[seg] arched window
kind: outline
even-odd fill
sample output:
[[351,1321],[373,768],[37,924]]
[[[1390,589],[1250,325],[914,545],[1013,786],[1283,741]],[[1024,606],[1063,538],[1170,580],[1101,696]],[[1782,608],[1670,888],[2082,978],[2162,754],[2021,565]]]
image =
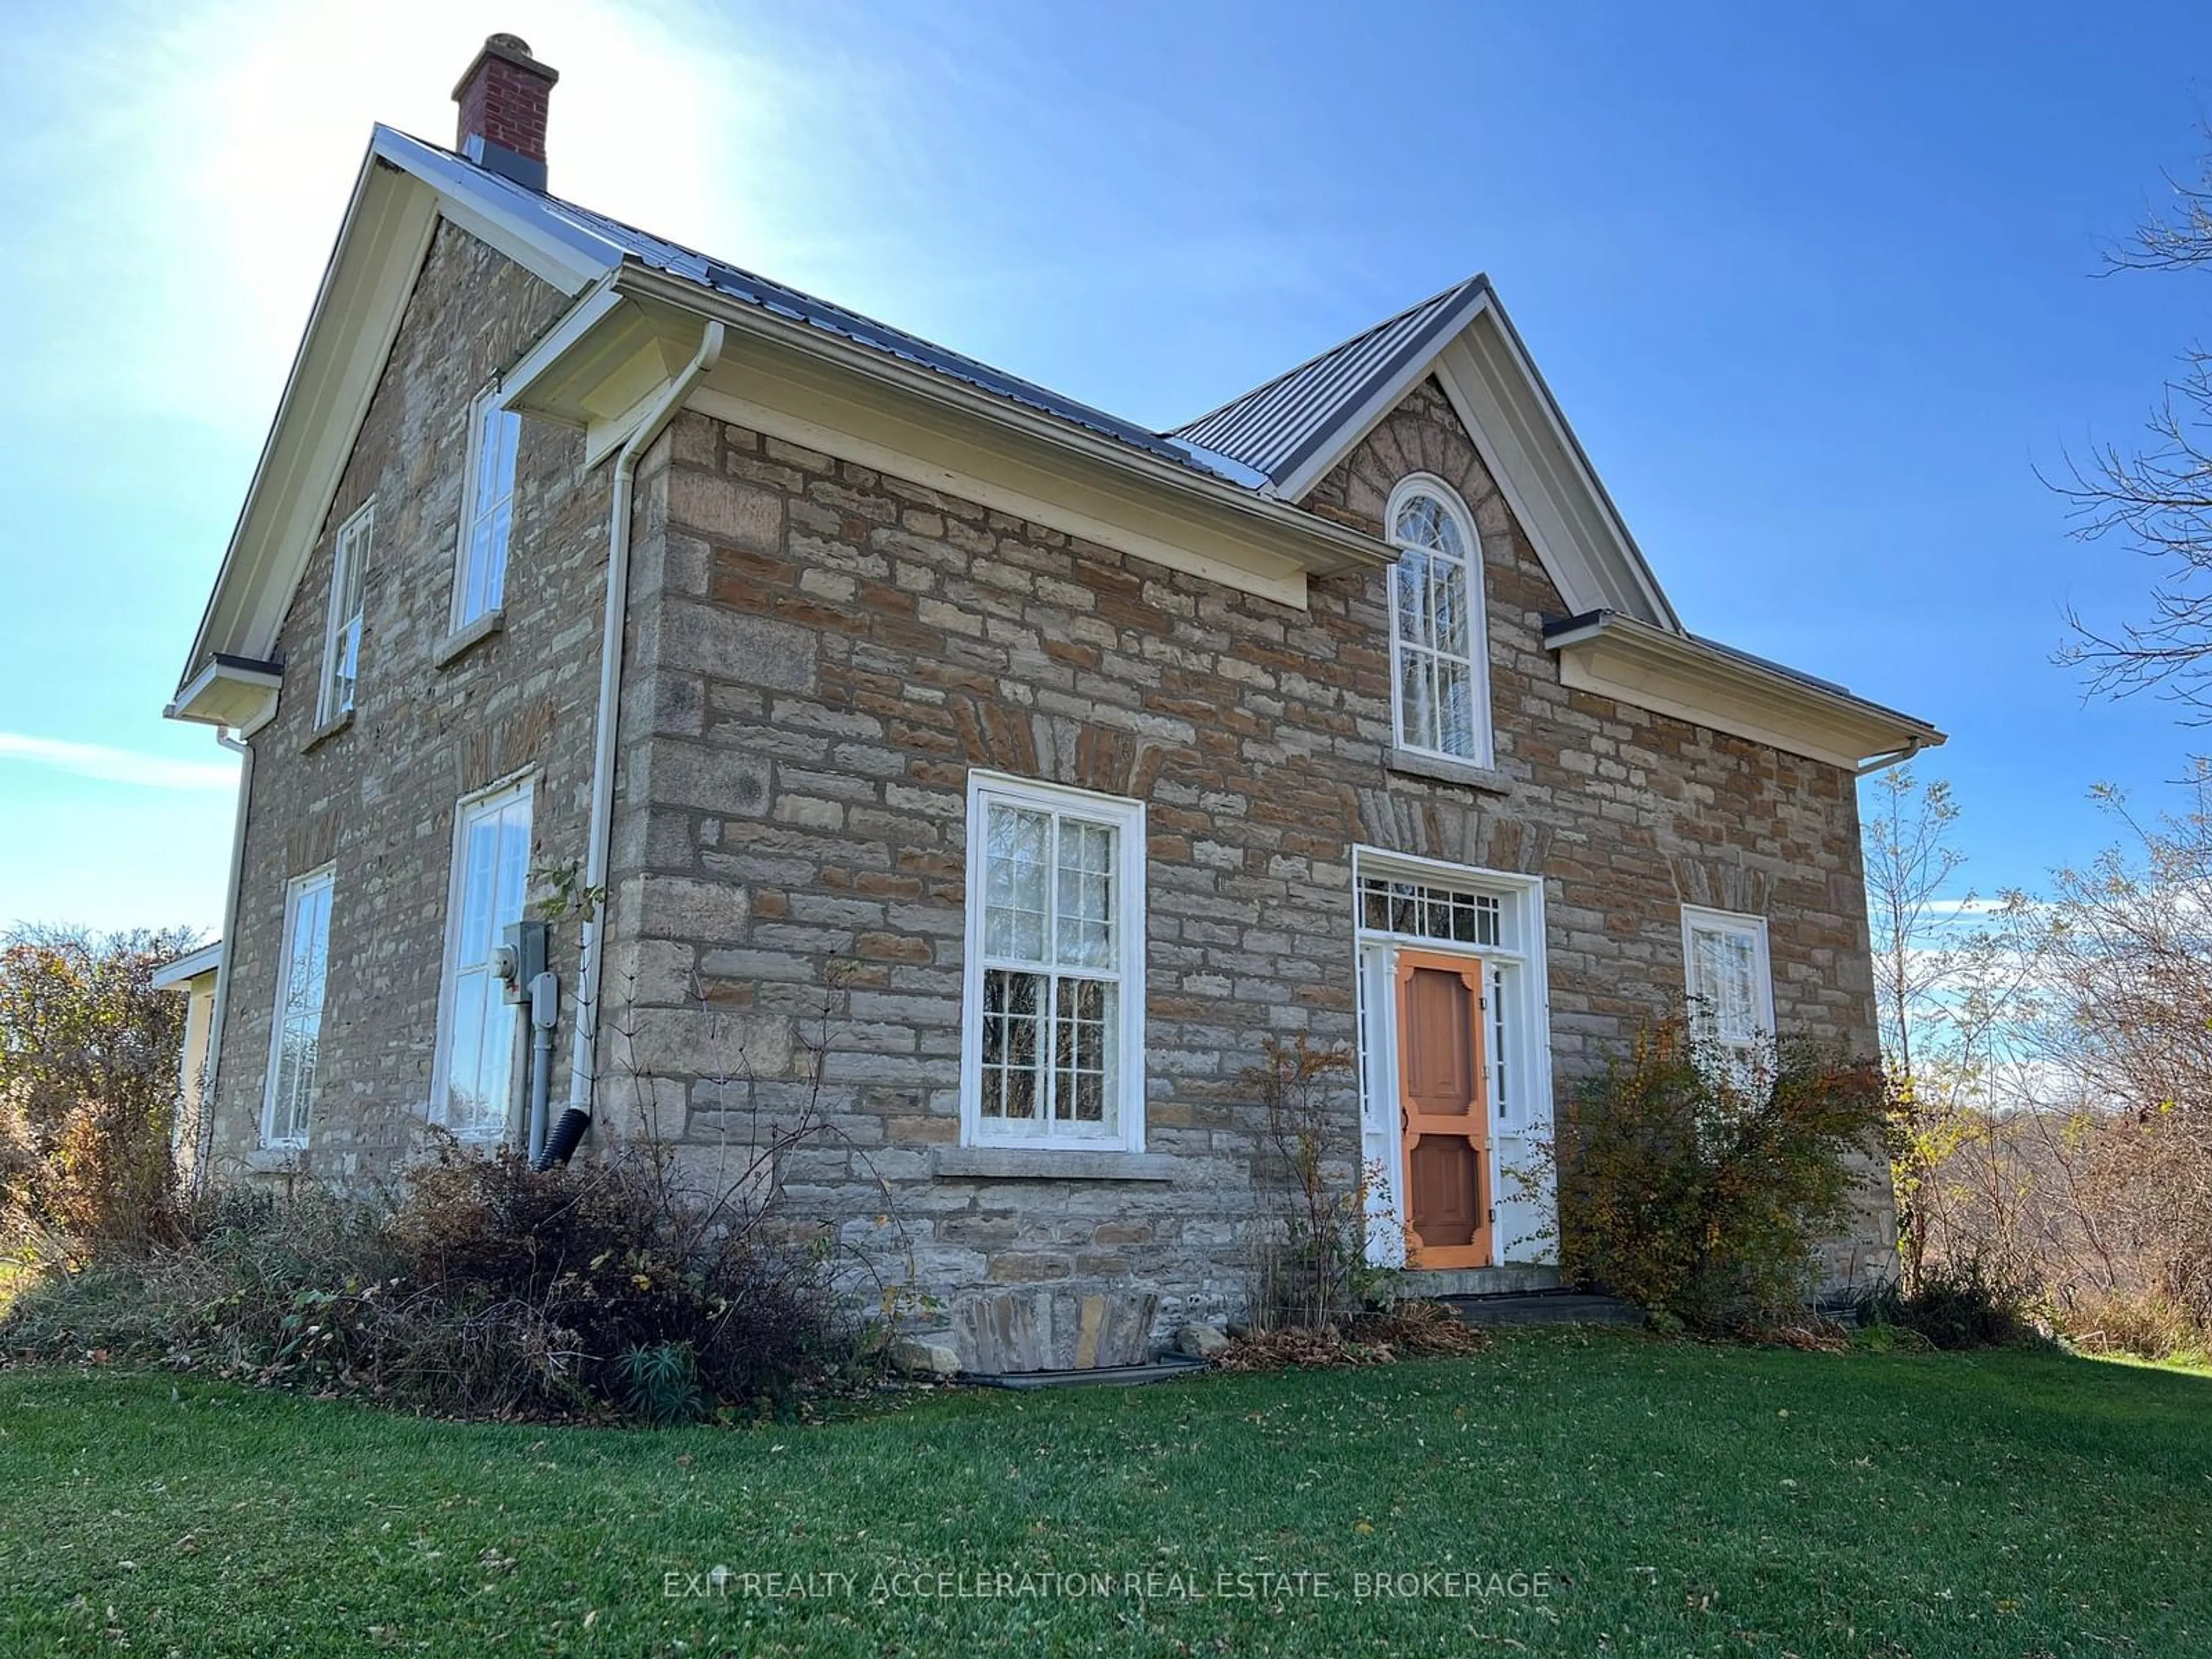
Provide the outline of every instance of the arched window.
[[1389,501],[1387,521],[1390,542],[1400,550],[1391,584],[1395,723],[1398,745],[1487,766],[1491,762],[1488,665],[1480,552],[1471,521],[1455,494],[1436,479],[1416,476],[1401,483]]

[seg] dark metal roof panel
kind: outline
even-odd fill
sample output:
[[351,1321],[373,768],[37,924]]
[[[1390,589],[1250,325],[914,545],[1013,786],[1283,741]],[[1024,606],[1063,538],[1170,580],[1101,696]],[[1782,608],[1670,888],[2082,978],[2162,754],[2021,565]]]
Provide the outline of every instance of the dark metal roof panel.
[[1330,435],[1341,418],[1434,346],[1471,298],[1486,289],[1486,280],[1479,275],[1449,288],[1174,431],[1173,434],[1240,463],[1279,483],[1296,471]]
[[512,212],[559,222],[587,234],[638,262],[770,313],[945,376],[1207,475],[1244,482],[1158,433],[922,338],[564,199],[534,191],[439,147],[423,144],[423,148],[467,170],[471,182]]

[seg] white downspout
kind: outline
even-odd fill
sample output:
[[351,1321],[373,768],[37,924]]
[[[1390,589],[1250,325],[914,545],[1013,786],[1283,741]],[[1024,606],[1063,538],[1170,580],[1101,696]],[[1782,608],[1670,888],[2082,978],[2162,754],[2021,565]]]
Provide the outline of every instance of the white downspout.
[[212,1160],[212,1130],[216,1085],[221,1065],[228,996],[231,981],[254,754],[248,742],[232,736],[227,728],[216,728],[217,743],[241,757],[231,851],[220,938],[224,958],[219,963],[194,1132],[193,1165],[191,1178],[193,1193],[204,1192]]
[[[582,886],[593,893],[605,886],[611,834],[616,754],[627,598],[633,481],[637,461],[673,417],[695,386],[719,361],[726,338],[723,323],[708,322],[697,353],[640,422],[616,458],[610,510],[609,559],[590,813]],[[579,1002],[574,1040],[568,1107],[540,1159],[541,1165],[566,1161],[589,1122],[593,1100],[603,938],[609,894],[593,902],[580,932]]]

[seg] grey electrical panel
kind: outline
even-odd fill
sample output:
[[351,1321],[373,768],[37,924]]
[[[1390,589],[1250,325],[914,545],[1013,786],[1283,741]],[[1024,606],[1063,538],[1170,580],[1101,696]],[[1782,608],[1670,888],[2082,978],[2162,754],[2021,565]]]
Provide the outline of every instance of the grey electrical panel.
[[503,967],[511,962],[513,972],[502,975],[504,1000],[513,1005],[527,1003],[531,984],[547,969],[548,923],[526,921],[507,925],[501,941],[508,957]]

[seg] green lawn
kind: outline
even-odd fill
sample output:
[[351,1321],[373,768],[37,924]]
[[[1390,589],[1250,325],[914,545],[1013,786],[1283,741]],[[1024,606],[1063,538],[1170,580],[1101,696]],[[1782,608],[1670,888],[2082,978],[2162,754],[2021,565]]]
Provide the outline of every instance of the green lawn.
[[[54,1371],[0,1374],[0,1654],[617,1654],[1303,1653],[2026,1656],[2212,1654],[2212,1379],[2039,1355],[1837,1357],[1537,1334],[1469,1358],[1352,1372],[1210,1378],[1137,1390],[940,1394],[831,1427],[647,1433],[453,1425],[161,1376]],[[766,1598],[769,1574],[849,1574],[810,1600]],[[1426,1593],[1377,1599],[1358,1575],[1427,1572]],[[1110,1574],[1082,1586],[1021,1574]]]

